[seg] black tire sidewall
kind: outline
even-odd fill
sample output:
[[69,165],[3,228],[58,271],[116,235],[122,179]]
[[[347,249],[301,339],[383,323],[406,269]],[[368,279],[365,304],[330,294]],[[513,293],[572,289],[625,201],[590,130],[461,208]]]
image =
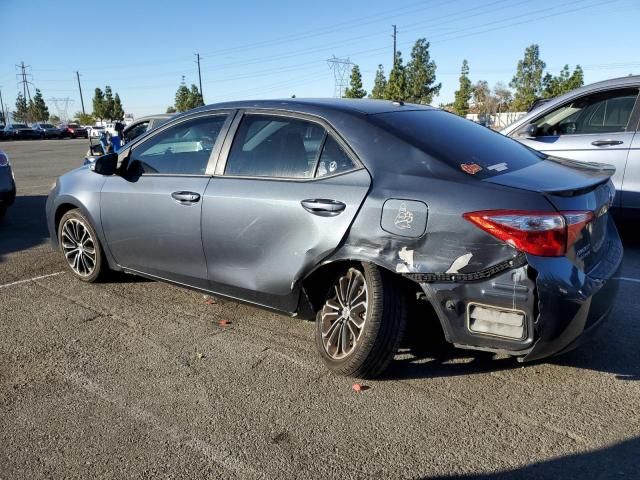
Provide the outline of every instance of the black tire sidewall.
[[80,221],[90,233],[94,243],[96,254],[96,259],[94,271],[89,275],[86,276],[80,275],[73,270],[66,259],[64,257],[64,262],[66,266],[73,274],[77,278],[83,281],[90,283],[96,282],[101,276],[105,270],[103,253],[101,245],[94,228],[87,218],[81,213],[79,209],[74,209],[65,213],[58,224],[58,232],[57,232],[60,251],[63,252],[62,247],[62,239],[61,235],[63,226],[69,219],[74,219]]

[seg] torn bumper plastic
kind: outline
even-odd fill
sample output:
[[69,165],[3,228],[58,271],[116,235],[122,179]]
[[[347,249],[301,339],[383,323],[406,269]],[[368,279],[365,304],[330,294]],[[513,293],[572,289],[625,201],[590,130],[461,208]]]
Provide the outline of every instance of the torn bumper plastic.
[[[584,337],[604,321],[610,313],[618,288],[618,282],[615,278],[622,261],[623,251],[619,237],[615,231],[609,237],[605,258],[587,274],[566,257],[539,257],[520,255],[512,259],[490,267],[480,272],[462,274],[404,274],[418,283],[433,306],[440,320],[446,339],[458,347],[503,352],[516,356],[522,361],[534,360],[565,352],[577,346]],[[519,339],[471,331],[468,309],[469,304],[480,304],[497,310],[524,312],[524,335]]]

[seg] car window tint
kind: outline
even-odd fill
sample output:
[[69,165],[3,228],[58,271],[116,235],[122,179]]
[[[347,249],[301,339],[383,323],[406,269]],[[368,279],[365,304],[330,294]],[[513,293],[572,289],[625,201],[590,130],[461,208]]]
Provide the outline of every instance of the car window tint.
[[297,178],[309,178],[313,176],[319,151],[325,134],[325,129],[314,123],[302,120],[276,116],[248,115],[243,118],[233,143],[227,162],[225,170],[226,175],[266,177]]
[[[410,144],[418,148],[432,157],[458,171],[466,171],[465,167],[475,170],[472,177],[480,180],[493,177],[531,166],[547,157],[543,154],[526,147],[520,143],[488,128],[450,113],[434,109],[432,110],[412,110],[375,114],[368,117],[369,121],[381,127]],[[400,158],[393,161],[402,161]]]
[[132,174],[150,173],[196,175],[204,174],[206,169],[211,152],[227,116],[219,115],[194,119],[177,124],[154,136],[137,147],[132,151],[128,169]]
[[560,135],[610,133],[625,131],[631,115],[638,93],[638,89],[622,89],[594,94],[579,98],[548,113],[534,122],[538,129],[537,136],[553,136]]
[[345,172],[354,168],[354,163],[337,141],[330,135],[328,135],[319,160],[316,176],[319,177]]

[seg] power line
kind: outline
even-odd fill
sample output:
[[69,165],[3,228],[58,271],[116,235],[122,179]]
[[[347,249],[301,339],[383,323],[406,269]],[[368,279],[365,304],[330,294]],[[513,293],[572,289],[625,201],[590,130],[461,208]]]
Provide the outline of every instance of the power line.
[[53,103],[58,113],[59,118],[63,121],[68,121],[68,108],[70,103],[74,103],[72,99],[68,97],[62,98],[55,97],[51,97],[46,100]]
[[33,83],[26,79],[33,76],[31,74],[27,74],[26,71],[31,66],[25,65],[23,60],[20,65],[16,65],[16,68],[20,69],[20,73],[16,74],[16,78],[17,77],[22,79],[17,82],[18,86],[18,89],[20,89],[19,85],[22,85],[23,93],[23,97],[27,101],[27,97],[30,102],[31,98],[29,87]]

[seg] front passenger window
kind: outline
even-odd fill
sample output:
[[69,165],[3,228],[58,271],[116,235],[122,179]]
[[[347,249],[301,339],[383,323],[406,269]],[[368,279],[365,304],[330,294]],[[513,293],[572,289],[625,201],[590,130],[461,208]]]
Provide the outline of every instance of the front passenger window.
[[538,136],[552,136],[576,134],[596,134],[622,132],[626,130],[629,121],[638,95],[638,89],[628,88],[593,94],[579,98],[545,115],[535,122]]
[[226,115],[217,115],[197,118],[185,121],[170,127],[134,148],[131,154],[127,170],[131,175],[148,174],[185,175],[201,175],[205,174],[211,153],[226,119]]

